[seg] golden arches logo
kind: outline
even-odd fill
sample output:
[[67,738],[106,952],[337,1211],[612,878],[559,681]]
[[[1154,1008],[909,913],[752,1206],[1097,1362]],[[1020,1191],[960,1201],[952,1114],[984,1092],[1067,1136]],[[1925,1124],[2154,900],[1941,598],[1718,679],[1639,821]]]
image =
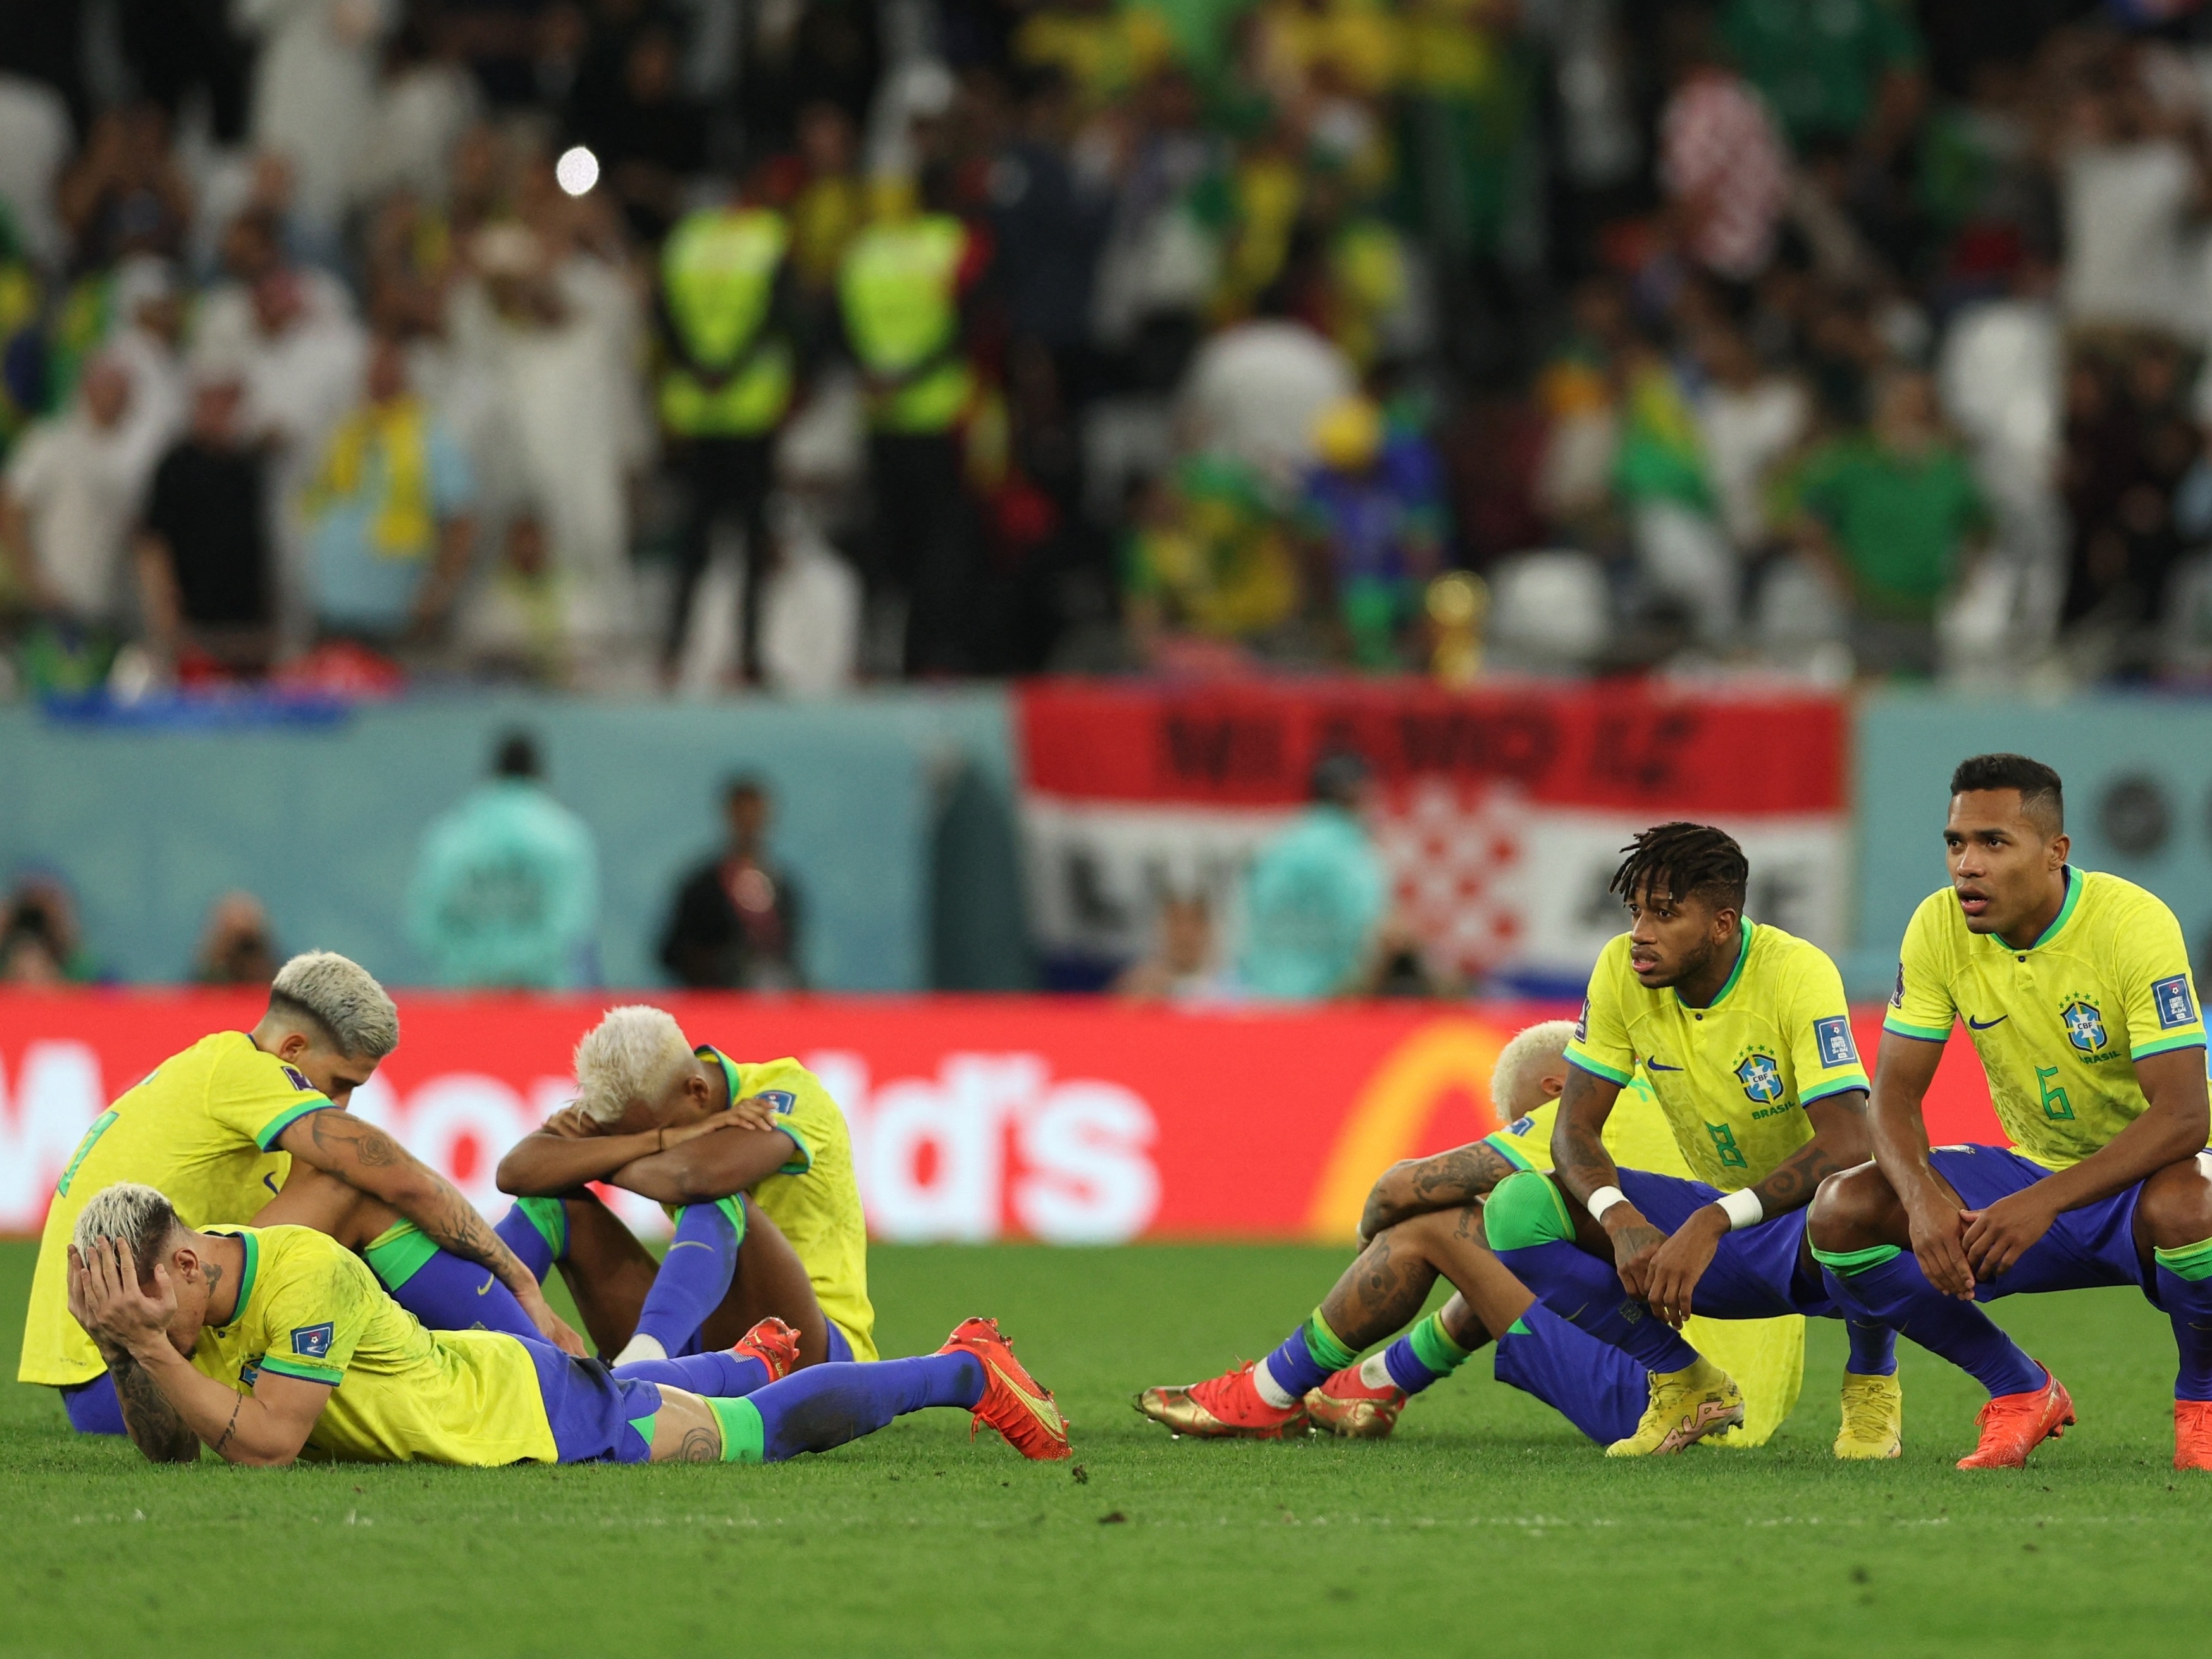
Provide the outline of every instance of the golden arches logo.
[[1360,1091],[1335,1140],[1308,1209],[1307,1232],[1316,1239],[1338,1241],[1355,1236],[1366,1195],[1384,1167],[1409,1154],[1439,1095],[1451,1089],[1463,1089],[1476,1103],[1476,1121],[1468,1139],[1499,1127],[1488,1092],[1491,1073],[1512,1032],[1490,1022],[1453,1018],[1426,1023],[1406,1037],[1385,1057]]

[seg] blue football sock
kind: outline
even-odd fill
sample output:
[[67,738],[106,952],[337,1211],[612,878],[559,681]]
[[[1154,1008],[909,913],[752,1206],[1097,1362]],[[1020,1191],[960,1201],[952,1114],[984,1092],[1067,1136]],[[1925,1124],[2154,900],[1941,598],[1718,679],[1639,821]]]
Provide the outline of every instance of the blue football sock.
[[618,1381],[642,1381],[675,1387],[707,1397],[729,1398],[747,1395],[765,1386],[771,1380],[765,1362],[755,1357],[720,1349],[666,1359],[632,1361],[611,1368]]
[[1351,1364],[1357,1357],[1356,1352],[1348,1348],[1332,1332],[1318,1309],[1262,1362],[1270,1378],[1293,1401],[1298,1400],[1335,1371]]
[[656,1340],[666,1353],[679,1353],[690,1347],[702,1323],[720,1305],[732,1279],[744,1232],[742,1199],[733,1198],[685,1206],[678,1212],[674,1237],[643,1304],[635,1334]]
[[1648,1372],[1674,1372],[1698,1363],[1697,1351],[1640,1303],[1628,1296],[1613,1264],[1589,1255],[1566,1240],[1555,1240],[1516,1249],[1496,1250],[1498,1257],[1549,1306],[1580,1329],[1630,1355]]
[[1942,1294],[1929,1283],[1911,1252],[1885,1246],[1839,1257],[1817,1252],[1827,1285],[1850,1320],[1869,1320],[1887,1326],[1972,1375],[1994,1397],[2041,1389],[2048,1378],[2044,1368],[2021,1351],[1978,1304]]
[[1606,1445],[1634,1434],[1649,1401],[1648,1377],[1644,1367],[1618,1348],[1585,1334],[1540,1302],[1531,1306],[1497,1342],[1492,1371],[1497,1380],[1526,1392],[1560,1413],[1591,1439]]
[[494,1231],[542,1284],[550,1273],[556,1261],[565,1255],[567,1238],[565,1205],[560,1198],[526,1197],[516,1200]]
[[746,1403],[757,1412],[762,1432],[760,1461],[772,1462],[836,1446],[877,1431],[896,1417],[932,1407],[973,1407],[981,1397],[986,1382],[982,1364],[972,1352],[963,1352],[864,1364],[825,1364],[804,1369],[750,1395]]
[[2176,1400],[2212,1401],[2212,1239],[2195,1245],[2155,1251],[2155,1273],[2160,1304],[2169,1315],[2180,1353],[2175,1392]]
[[1860,1376],[1893,1376],[1896,1370],[1895,1346],[1896,1333],[1880,1322],[1856,1317],[1844,1318],[1849,1347],[1846,1372]]
[[1391,1380],[1408,1395],[1418,1394],[1457,1369],[1474,1351],[1461,1346],[1445,1329],[1440,1311],[1428,1315],[1389,1346],[1382,1358]]
[[400,1222],[364,1248],[363,1257],[394,1300],[431,1330],[485,1329],[540,1340],[542,1336],[513,1294],[486,1267],[454,1255],[434,1244],[412,1222]]

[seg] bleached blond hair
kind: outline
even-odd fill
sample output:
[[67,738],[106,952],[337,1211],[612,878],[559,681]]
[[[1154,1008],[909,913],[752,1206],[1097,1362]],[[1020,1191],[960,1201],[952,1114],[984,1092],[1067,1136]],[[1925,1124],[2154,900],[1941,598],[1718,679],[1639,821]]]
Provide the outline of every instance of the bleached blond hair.
[[1536,1092],[1536,1079],[1559,1062],[1575,1030],[1575,1022],[1563,1019],[1540,1023],[1518,1031],[1500,1053],[1491,1077],[1491,1098],[1493,1109],[1503,1121],[1510,1121],[1534,1110],[1545,1098]]
[[94,1245],[104,1240],[119,1241],[131,1252],[141,1283],[149,1280],[168,1239],[181,1224],[170,1200],[155,1188],[137,1182],[118,1182],[103,1188],[88,1200],[75,1222],[70,1241],[81,1255],[88,1256]]
[[399,1036],[398,1013],[392,1000],[375,978],[358,964],[336,952],[313,950],[293,957],[280,969],[270,987],[272,1007],[307,1017],[321,1027],[342,1054],[379,1061],[397,1048]]
[[680,1069],[693,1059],[692,1047],[672,1015],[660,1008],[643,1004],[611,1008],[578,1044],[574,1055],[574,1070],[579,1089],[576,1104],[591,1121],[604,1125],[617,1121],[633,1101],[657,1099]]

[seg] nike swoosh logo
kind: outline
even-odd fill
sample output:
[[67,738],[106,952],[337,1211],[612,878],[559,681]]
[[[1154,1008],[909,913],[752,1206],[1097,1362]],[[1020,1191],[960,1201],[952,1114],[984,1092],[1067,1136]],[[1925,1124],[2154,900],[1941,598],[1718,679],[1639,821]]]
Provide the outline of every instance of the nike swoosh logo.
[[2004,1022],[2009,1016],[2002,1016],[1987,1022],[1978,1021],[1969,1015],[1966,1022],[1972,1030],[1978,1031],[1987,1030]]
[[1648,1070],[1680,1073],[1685,1069],[1681,1067],[1666,1065],[1654,1060],[1646,1060],[1646,1066]]
[[265,1172],[263,1178],[264,1184],[273,1194],[281,1196],[281,1192],[274,1180],[273,1172]]
[[488,1276],[486,1281],[477,1287],[475,1293],[480,1296],[488,1294],[495,1281],[495,1276]]
[[1023,1387],[1012,1375],[989,1358],[978,1355],[979,1359],[1038,1423],[1056,1435],[1066,1435],[1064,1420],[1049,1397],[1039,1397]]

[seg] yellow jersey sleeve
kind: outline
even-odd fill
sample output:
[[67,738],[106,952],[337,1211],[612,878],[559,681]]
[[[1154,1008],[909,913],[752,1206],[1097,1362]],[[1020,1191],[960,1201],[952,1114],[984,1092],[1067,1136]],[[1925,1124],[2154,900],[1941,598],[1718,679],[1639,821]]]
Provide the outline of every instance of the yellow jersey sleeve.
[[301,1072],[258,1048],[248,1039],[224,1052],[210,1074],[206,1107],[209,1117],[266,1152],[292,1123],[313,1112],[333,1105]]
[[1953,971],[1949,951],[1950,921],[1958,901],[1947,887],[1928,896],[1915,911],[1901,942],[1896,981],[1884,1019],[1884,1031],[1922,1041],[1947,1043],[1958,1015],[1952,987]]
[[1626,1087],[1635,1073],[1636,1056],[1631,1043],[1621,994],[1621,978],[1628,970],[1629,936],[1623,933],[1606,945],[1590,976],[1581,1014],[1565,1054],[1569,1062],[1590,1073]]
[[260,1362],[261,1370],[336,1388],[343,1382],[374,1310],[358,1274],[347,1271],[349,1259],[339,1246],[325,1250],[290,1236],[290,1230],[274,1230],[258,1236],[264,1252],[273,1244],[283,1260],[266,1265],[277,1268],[255,1310],[264,1348]]
[[1850,1024],[1848,1003],[1839,974],[1832,959],[1814,948],[1795,951],[1784,991],[1785,1038],[1790,1048],[1799,1107],[1850,1091],[1870,1091],[1870,1084],[1858,1053]]
[[2126,943],[2119,975],[2130,1040],[2130,1056],[2135,1060],[2177,1049],[2206,1045],[2206,1034],[2180,927],[2171,908],[2154,901],[2140,905],[2122,935]]

